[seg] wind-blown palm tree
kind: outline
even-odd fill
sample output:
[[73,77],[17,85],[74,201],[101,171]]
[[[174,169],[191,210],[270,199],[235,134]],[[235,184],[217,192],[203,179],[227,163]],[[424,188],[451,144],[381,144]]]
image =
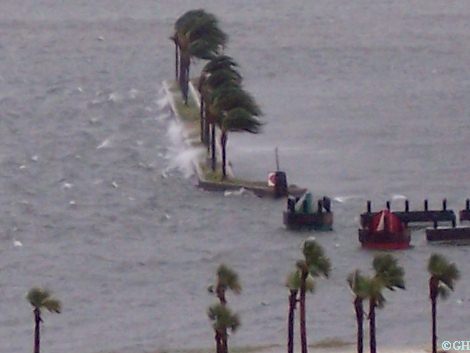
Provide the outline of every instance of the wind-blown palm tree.
[[457,266],[453,263],[449,263],[446,258],[439,254],[432,254],[428,263],[428,272],[430,273],[429,286],[429,290],[432,309],[432,352],[436,353],[437,349],[437,338],[436,315],[437,300],[439,296],[444,299],[448,296],[450,291],[453,291],[455,282],[459,279],[460,275]]
[[208,13],[201,8],[196,10],[190,10],[177,19],[174,26],[174,33],[171,38],[174,42],[176,47],[175,52],[175,58],[179,63],[178,67],[179,69],[178,78],[184,101],[187,105],[188,95],[188,88],[189,74],[191,58],[210,59],[219,53],[225,47],[227,40],[227,36],[219,27],[217,18],[212,14]]
[[213,328],[215,333],[216,349],[216,353],[228,353],[228,347],[227,343],[228,339],[228,335],[227,330],[229,329],[234,333],[240,325],[240,321],[238,315],[231,312],[231,310],[225,305],[219,303],[211,306],[208,310],[208,316],[212,323]]
[[[298,300],[298,292],[300,288],[301,278],[301,274],[298,269],[297,270],[289,274],[286,281],[286,286],[289,290],[289,298],[288,321],[288,326],[287,353],[294,353],[294,334],[295,312]],[[306,283],[306,291],[313,292],[314,290],[314,282],[312,277],[308,275]]]
[[374,256],[373,267],[375,271],[375,276],[369,280],[369,285],[367,289],[369,302],[369,319],[370,353],[376,353],[376,334],[375,311],[376,308],[382,308],[385,304],[385,299],[381,291],[386,288],[393,291],[397,288],[405,289],[404,278],[404,269],[398,265],[396,258],[389,254]]
[[[226,296],[226,291],[229,290],[233,291],[236,294],[240,294],[242,289],[237,273],[233,270],[224,264],[221,264],[217,270],[217,277],[215,285],[211,285],[208,289],[210,293],[213,293],[218,297],[220,306],[226,307],[227,303]],[[228,348],[227,339],[228,335],[227,333],[227,329],[230,325],[226,326],[218,326],[218,330],[216,330],[216,343],[218,348],[220,344],[221,353],[227,353]],[[222,318],[228,318],[231,316],[224,316],[226,312],[215,311],[220,314]],[[235,318],[238,320],[238,317]]]
[[367,278],[360,274],[359,269],[348,275],[347,281],[352,292],[355,297],[354,300],[354,306],[356,315],[357,327],[357,353],[363,353],[363,326],[364,314],[363,301],[367,298],[369,289],[370,282]]
[[300,309],[300,329],[301,349],[301,353],[307,353],[306,317],[305,319],[306,307],[305,298],[307,287],[307,279],[309,275],[313,277],[320,277],[318,276],[328,277],[331,269],[331,264],[329,259],[325,254],[323,249],[312,237],[305,240],[303,247],[303,251],[304,259],[297,262],[297,267],[300,273],[299,303]]
[[[201,98],[200,113],[200,120],[201,140],[207,147],[211,149],[211,162],[212,170],[216,170],[215,137],[215,117],[208,111],[207,107],[213,91],[222,88],[220,87],[237,86],[241,84],[242,78],[241,74],[237,71],[237,63],[230,57],[226,55],[221,55],[210,60],[204,67],[201,73],[198,86]],[[209,134],[209,129],[212,132]]]
[[216,274],[217,276],[215,285],[211,285],[208,289],[210,293],[214,293],[218,298],[221,305],[226,305],[226,291],[229,290],[233,291],[236,294],[240,294],[242,289],[237,273],[225,264],[221,264],[218,268]]
[[54,298],[48,290],[43,289],[35,287],[31,289],[28,293],[26,297],[29,302],[33,307],[35,323],[34,346],[34,353],[40,353],[40,323],[43,322],[41,314],[41,310],[45,309],[51,312],[57,313],[61,313],[61,303],[58,299]]
[[225,179],[227,175],[226,170],[226,152],[228,136],[228,132],[237,132],[242,131],[255,134],[260,132],[261,122],[256,118],[263,114],[252,96],[240,87],[235,85],[230,85],[219,88],[213,91],[211,96],[209,110],[211,117],[221,129],[222,163],[222,179]]

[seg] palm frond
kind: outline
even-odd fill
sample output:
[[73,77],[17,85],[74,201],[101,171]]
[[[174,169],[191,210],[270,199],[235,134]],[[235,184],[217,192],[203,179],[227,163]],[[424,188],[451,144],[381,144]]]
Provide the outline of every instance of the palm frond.
[[234,108],[229,111],[222,117],[221,126],[223,131],[232,131],[230,132],[244,131],[255,134],[259,132],[262,124],[255,118],[251,114],[251,113],[243,108]]
[[309,272],[313,276],[321,276],[328,277],[331,269],[331,264],[329,258],[325,254],[323,249],[315,240],[311,239],[307,239],[303,245],[303,252],[305,259]]
[[62,309],[62,306],[60,301],[54,298],[47,298],[47,299],[43,301],[43,307],[47,310],[51,312],[58,313],[60,313]]
[[222,330],[230,328],[234,333],[240,325],[240,321],[239,316],[231,311],[227,306],[218,303],[209,307],[207,313],[209,318],[212,322],[213,328],[216,330]]
[[428,270],[430,274],[449,288],[449,289],[453,291],[455,282],[460,278],[460,274],[458,269],[455,263],[451,263],[443,256],[439,254],[432,254],[428,262]]
[[368,282],[366,277],[362,275],[361,274],[359,270],[356,270],[348,275],[347,280],[349,286],[353,294],[357,297],[364,299],[367,297],[369,282]]
[[[291,290],[296,290],[300,289],[301,283],[301,271],[297,270],[292,272],[287,276],[286,283],[286,287],[288,287],[290,291]],[[315,288],[315,283],[313,277],[310,275],[308,275],[306,281],[306,290],[310,292],[314,292]]]
[[254,116],[261,116],[262,114],[261,110],[251,95],[240,87],[231,85],[229,86],[223,86],[218,89],[214,90],[212,94],[211,99],[212,104],[216,106],[219,111],[227,111],[231,110],[235,108],[242,108],[246,110]]
[[373,262],[373,267],[376,273],[376,277],[383,281],[384,286],[390,290],[394,290],[396,288],[405,289],[404,275],[404,271],[403,267],[399,266],[397,259],[390,254],[379,254],[374,257]]
[[234,68],[239,66],[238,65],[235,60],[231,57],[226,55],[219,55],[210,60],[203,68],[202,71],[210,73],[221,69],[236,69]]
[[212,14],[208,13],[202,9],[195,10],[190,10],[177,19],[174,26],[175,33],[171,38],[178,44],[187,43],[183,46],[186,48],[189,45],[188,49],[191,56],[205,59],[209,59],[215,56],[221,48],[225,46],[228,39],[227,35],[219,28],[217,18]]
[[61,311],[61,303],[58,299],[54,298],[49,290],[37,287],[33,287],[28,293],[26,297],[27,299],[34,308],[41,309],[45,309],[51,312],[60,313]]
[[33,287],[27,294],[26,298],[34,308],[41,308],[45,300],[50,297],[50,291],[37,287]]
[[371,301],[375,302],[376,306],[379,308],[383,308],[386,302],[386,300],[384,296],[383,295],[382,291],[384,287],[383,281],[379,278],[375,277],[371,278],[366,278],[366,281],[368,281],[367,296],[367,298]]
[[448,286],[444,285],[441,282],[438,286],[438,296],[442,298],[442,299],[446,299],[448,298],[450,294],[450,290]]
[[204,83],[212,89],[216,89],[225,85],[233,84],[236,85],[240,85],[241,81],[242,81],[242,77],[240,73],[234,69],[226,68],[222,69],[216,70],[210,73],[205,79]]
[[242,289],[241,285],[239,281],[238,274],[233,270],[224,264],[221,264],[217,270],[217,285],[219,285],[226,289],[230,289],[236,294],[240,293]]

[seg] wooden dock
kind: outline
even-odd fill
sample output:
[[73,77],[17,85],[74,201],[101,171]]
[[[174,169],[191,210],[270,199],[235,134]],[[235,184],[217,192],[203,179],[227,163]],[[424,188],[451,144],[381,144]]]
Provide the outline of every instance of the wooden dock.
[[433,242],[437,241],[444,242],[466,241],[470,241],[470,226],[459,226],[457,227],[434,227],[426,228],[426,237],[428,241]]
[[[411,223],[442,222],[451,222],[454,226],[456,221],[456,216],[453,210],[447,210],[447,202],[445,198],[442,202],[442,210],[430,210],[428,206],[428,200],[424,200],[424,210],[416,211],[409,211],[409,201],[405,200],[405,211],[393,211],[393,213],[399,217],[401,221],[407,224]],[[363,227],[368,224],[371,218],[379,212],[371,212],[371,201],[367,201],[367,212],[360,214],[360,221]],[[387,201],[386,206],[387,209],[390,210],[390,203],[391,202]]]

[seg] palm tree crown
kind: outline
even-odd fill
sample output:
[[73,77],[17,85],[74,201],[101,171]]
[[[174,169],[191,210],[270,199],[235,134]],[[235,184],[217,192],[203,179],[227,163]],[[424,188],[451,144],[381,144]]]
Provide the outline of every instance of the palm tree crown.
[[57,299],[52,296],[51,292],[46,289],[35,287],[29,291],[27,295],[27,299],[30,303],[35,309],[45,309],[50,312],[59,313],[61,312],[61,302]]
[[310,238],[304,241],[303,250],[304,260],[302,260],[298,263],[298,267],[306,266],[308,273],[314,277],[321,276],[328,277],[331,269],[331,263],[329,259],[325,254],[323,248],[313,239]]
[[375,275],[383,284],[386,288],[393,291],[396,288],[405,289],[404,275],[404,271],[403,267],[399,266],[396,258],[389,254],[382,254],[374,257],[373,262],[373,267],[375,271],[376,275]]
[[240,325],[240,320],[238,315],[233,313],[227,306],[218,303],[209,307],[208,312],[208,317],[212,322],[214,330],[218,331],[219,330],[223,330],[229,328],[234,332],[237,330]]
[[428,271],[433,279],[437,282],[438,287],[437,295],[446,298],[449,292],[454,290],[455,281],[459,279],[460,275],[459,271],[454,263],[449,263],[446,258],[439,254],[432,254],[429,260],[428,265]]

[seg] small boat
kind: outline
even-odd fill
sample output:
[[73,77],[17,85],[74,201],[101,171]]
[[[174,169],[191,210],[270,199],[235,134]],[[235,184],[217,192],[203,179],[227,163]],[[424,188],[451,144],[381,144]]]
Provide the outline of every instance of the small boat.
[[400,219],[398,216],[388,210],[382,210],[371,217],[368,223],[364,225],[362,229],[359,229],[359,240],[363,247],[371,249],[393,250],[409,248],[411,239],[410,235],[410,231]]
[[320,230],[327,231],[332,230],[333,222],[333,214],[331,211],[331,202],[329,198],[325,196],[317,202],[317,211],[314,211],[312,206],[313,200],[312,194],[310,192],[306,192],[299,199],[291,196],[287,199],[287,210],[283,212],[283,223],[288,229],[297,230],[305,229],[308,230]]

